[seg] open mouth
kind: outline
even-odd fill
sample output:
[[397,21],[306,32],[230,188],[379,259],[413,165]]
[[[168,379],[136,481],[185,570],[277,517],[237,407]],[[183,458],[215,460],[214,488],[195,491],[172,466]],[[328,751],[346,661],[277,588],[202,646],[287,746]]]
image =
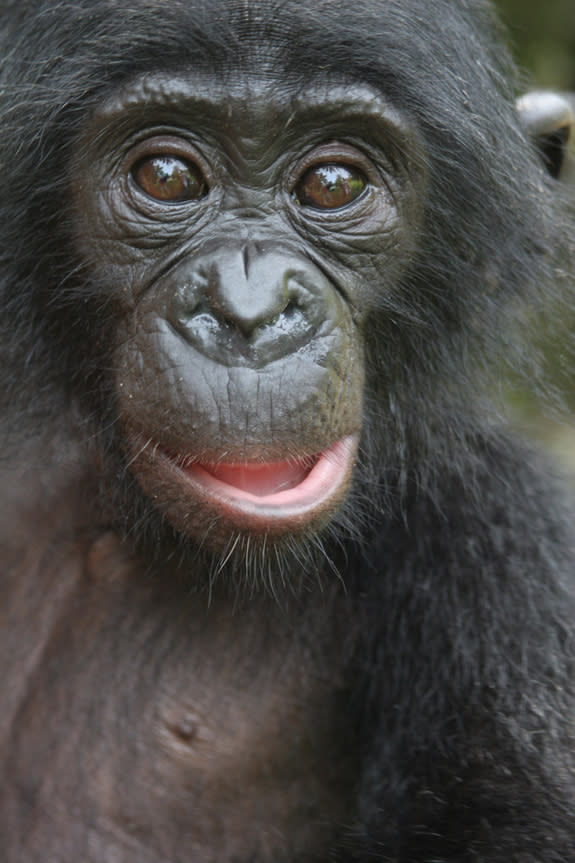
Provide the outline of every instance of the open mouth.
[[202,486],[206,492],[216,498],[226,499],[229,504],[251,511],[260,509],[282,511],[292,511],[316,505],[338,486],[348,472],[353,439],[346,438],[318,454],[300,459],[290,459],[282,462],[229,464],[223,463],[199,463],[188,460],[178,465],[191,481]]
[[146,492],[176,528],[202,541],[210,542],[212,537],[220,538],[224,545],[233,530],[257,536],[277,536],[298,533],[328,521],[343,500],[349,486],[358,448],[358,435],[348,435],[315,455],[268,462],[249,461],[233,463],[196,461],[193,457],[183,456],[157,446],[141,445],[142,436],[131,438],[137,455],[131,459],[131,469]]

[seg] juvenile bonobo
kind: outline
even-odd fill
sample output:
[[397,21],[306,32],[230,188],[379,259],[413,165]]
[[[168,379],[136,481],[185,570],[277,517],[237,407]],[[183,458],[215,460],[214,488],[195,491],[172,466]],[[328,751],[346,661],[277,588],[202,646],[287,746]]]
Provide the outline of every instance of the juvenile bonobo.
[[525,307],[532,315],[546,290],[567,290],[574,227],[564,192],[573,114],[566,99],[539,93],[515,103],[515,78],[489,4],[480,0],[130,0],[3,0],[0,4],[0,233],[2,456],[0,520],[0,739],[2,746],[1,863],[561,863],[575,861],[575,513],[544,461],[506,429],[488,407],[489,371],[520,356],[507,333]]

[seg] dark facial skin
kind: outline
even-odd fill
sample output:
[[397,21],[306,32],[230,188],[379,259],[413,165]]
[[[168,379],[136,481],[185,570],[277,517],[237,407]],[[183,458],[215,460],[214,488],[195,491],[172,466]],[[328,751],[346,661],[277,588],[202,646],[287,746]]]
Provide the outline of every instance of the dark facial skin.
[[241,74],[220,82],[194,77],[149,77],[135,82],[103,105],[78,147],[70,181],[76,195],[78,241],[97,278],[119,309],[114,352],[115,386],[129,466],[150,499],[177,529],[217,549],[236,531],[262,539],[315,530],[331,516],[348,491],[360,436],[364,379],[363,326],[378,297],[366,286],[377,278],[381,292],[392,291],[406,255],[406,223],[415,224],[421,181],[413,165],[418,145],[406,122],[368,87],[327,82],[302,89],[299,83]]

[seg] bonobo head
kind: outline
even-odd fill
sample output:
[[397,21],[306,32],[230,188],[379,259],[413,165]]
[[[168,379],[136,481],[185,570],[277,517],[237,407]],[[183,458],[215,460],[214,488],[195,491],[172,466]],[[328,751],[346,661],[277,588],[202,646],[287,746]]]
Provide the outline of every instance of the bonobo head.
[[[14,57],[30,55],[18,80],[37,94],[39,135],[21,141],[18,94],[7,95],[5,164],[10,164],[11,182],[1,205],[11,285],[29,284],[38,348],[63,405],[81,409],[98,444],[107,482],[139,500],[146,513],[127,505],[128,527],[147,519],[219,554],[248,543],[276,550],[292,537],[313,540],[324,526],[358,525],[357,507],[381,506],[376,478],[428,463],[437,439],[447,446],[463,404],[472,425],[474,392],[468,383],[485,356],[494,353],[512,300],[542,282],[553,231],[550,184],[515,110],[505,53],[493,37],[489,6],[440,0],[427,7],[419,29],[405,27],[404,2],[235,3],[131,2],[51,4],[33,0],[25,14],[51,17],[40,45],[18,45],[18,13],[14,12]],[[20,186],[33,189],[23,213],[18,192]],[[74,35],[74,57],[65,52],[68,28]],[[554,173],[561,168],[559,152],[552,151]]]

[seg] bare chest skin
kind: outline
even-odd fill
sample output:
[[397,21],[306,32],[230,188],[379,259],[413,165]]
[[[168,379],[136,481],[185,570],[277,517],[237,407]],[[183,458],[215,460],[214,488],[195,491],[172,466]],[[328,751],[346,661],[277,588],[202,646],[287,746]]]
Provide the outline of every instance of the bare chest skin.
[[[216,596],[208,609],[205,595],[189,597],[156,575],[142,574],[142,564],[129,556],[111,532],[96,541],[69,545],[67,557],[50,555],[50,549],[33,549],[19,565],[28,571],[11,573],[2,590],[5,619],[11,623],[0,662],[3,687],[0,733],[10,791],[0,813],[0,829],[10,861],[66,863],[74,859],[103,863],[187,863],[191,861],[265,861],[325,853],[354,819],[349,804],[356,769],[354,744],[349,727],[343,669],[338,677],[333,635],[323,634],[318,610],[308,610],[296,621],[271,602],[252,602],[239,610]],[[324,597],[334,615],[333,598]]]

